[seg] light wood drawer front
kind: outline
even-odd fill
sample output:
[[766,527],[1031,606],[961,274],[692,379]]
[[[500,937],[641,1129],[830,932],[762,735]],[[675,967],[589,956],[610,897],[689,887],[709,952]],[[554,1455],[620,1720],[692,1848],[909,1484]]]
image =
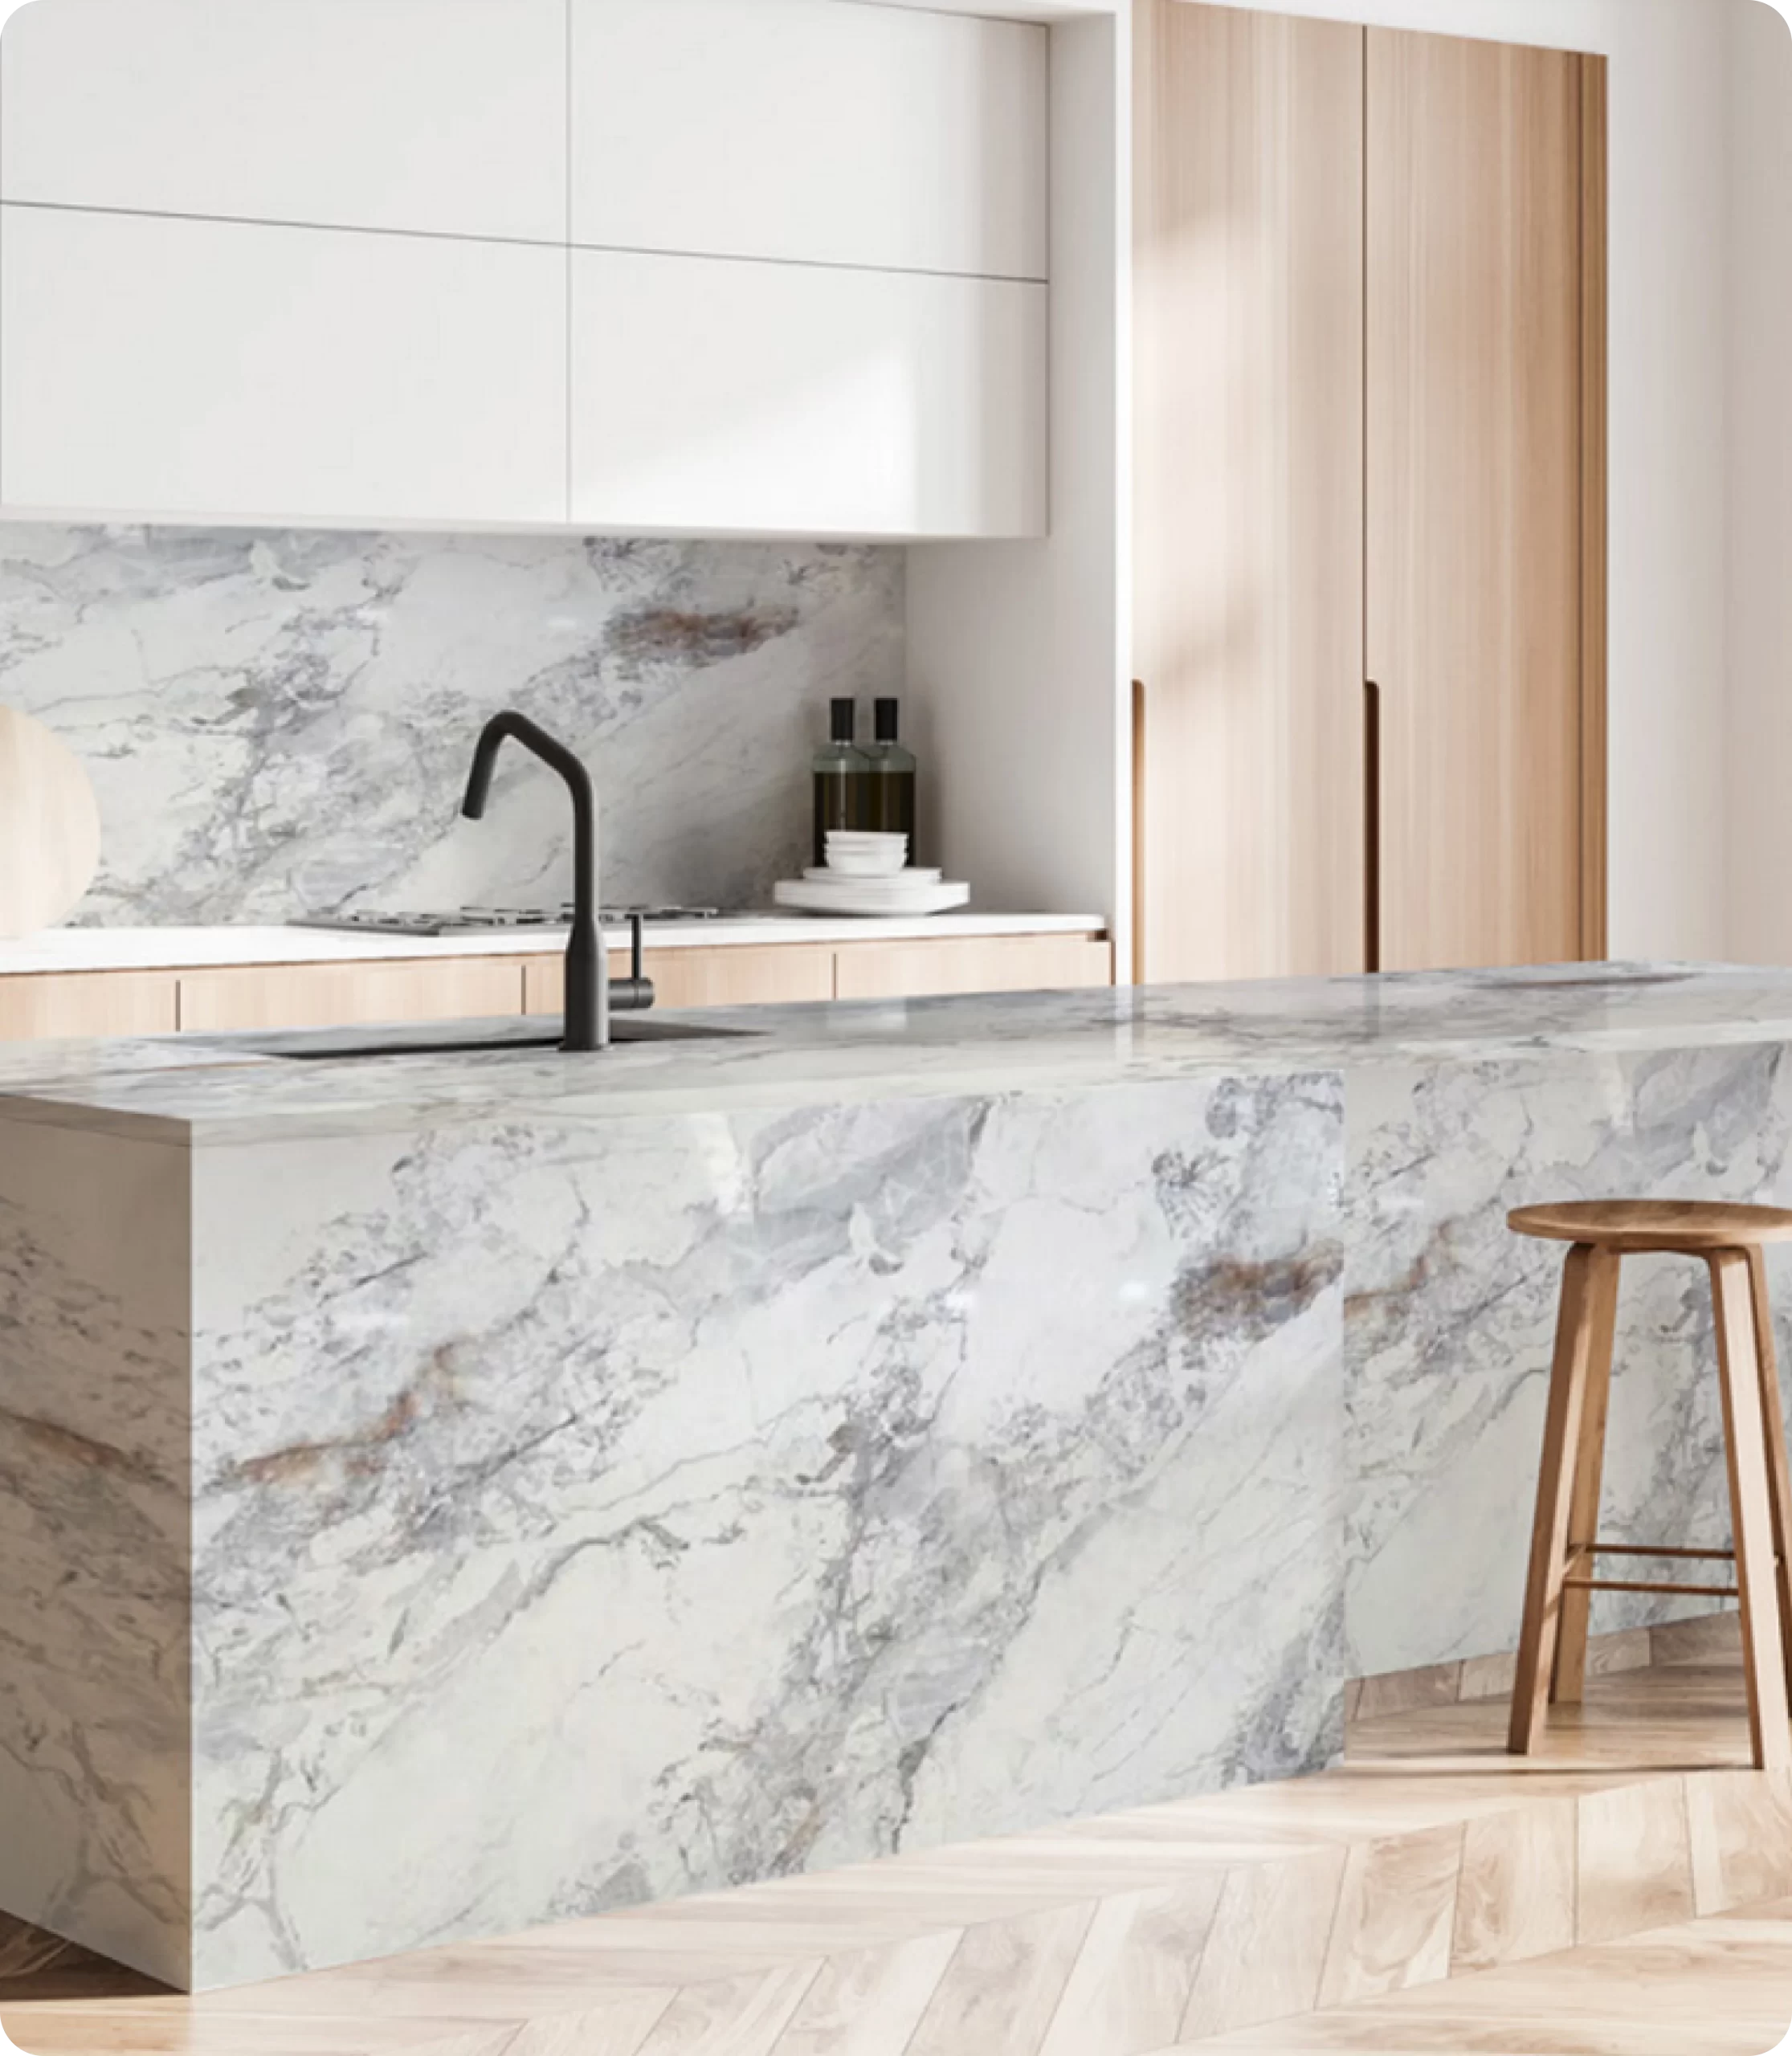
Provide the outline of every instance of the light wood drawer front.
[[14,977],[0,979],[0,1041],[51,1038],[173,1034],[178,1026],[178,981],[173,973],[121,973]]
[[[657,1006],[675,1009],[826,1001],[834,997],[834,953],[827,947],[796,944],[694,948],[644,953],[643,969],[655,984]],[[564,1005],[564,965],[557,959],[531,960],[527,967],[527,1010],[531,1014],[559,1014]],[[627,956],[613,953],[610,965],[614,978],[628,975]]]
[[1112,983],[1112,954],[1111,944],[1078,936],[848,945],[836,954],[835,993],[842,1000],[1100,987]]
[[189,974],[180,980],[182,1028],[188,1032],[227,1032],[264,1029],[318,1027],[519,1015],[524,1002],[523,965],[516,960],[473,960],[447,962],[305,965],[219,970]]

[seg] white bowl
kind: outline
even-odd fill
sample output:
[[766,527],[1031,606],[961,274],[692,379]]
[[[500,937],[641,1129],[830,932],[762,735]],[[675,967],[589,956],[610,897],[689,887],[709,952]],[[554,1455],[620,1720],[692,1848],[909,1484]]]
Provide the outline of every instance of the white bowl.
[[865,879],[896,877],[906,869],[906,838],[893,838],[893,848],[839,847],[831,842],[827,851],[827,869],[841,876]]
[[826,858],[828,868],[843,875],[858,878],[889,877],[901,873],[908,863],[908,838],[906,834],[830,830],[826,838]]

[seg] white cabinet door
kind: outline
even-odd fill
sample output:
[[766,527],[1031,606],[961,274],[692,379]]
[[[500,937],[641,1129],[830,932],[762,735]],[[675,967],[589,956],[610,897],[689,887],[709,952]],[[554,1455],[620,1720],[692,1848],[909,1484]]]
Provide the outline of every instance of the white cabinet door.
[[197,518],[554,523],[565,521],[566,257],[564,249],[39,209],[0,208],[0,497],[10,506]]
[[1047,513],[1047,288],[1039,285],[884,271],[575,251],[573,263],[573,520],[595,528],[902,536],[1015,536],[1043,533]]
[[588,246],[880,266],[1039,279],[1047,275],[1047,30],[1037,25],[810,0],[574,0],[574,241]]
[[563,241],[566,234],[566,0],[37,0],[6,22],[0,80],[0,198],[96,207]]

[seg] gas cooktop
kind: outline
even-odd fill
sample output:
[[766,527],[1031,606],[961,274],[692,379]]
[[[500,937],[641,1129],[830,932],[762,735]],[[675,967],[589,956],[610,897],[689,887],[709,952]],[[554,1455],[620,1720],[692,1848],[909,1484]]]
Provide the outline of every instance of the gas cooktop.
[[[369,911],[304,917],[294,924],[301,928],[430,939],[454,934],[559,928],[569,926],[574,912],[569,904],[553,909],[465,907],[451,912],[425,912]],[[604,928],[627,927],[635,921],[651,924],[718,920],[720,910],[712,908],[639,906],[601,909],[597,918]]]

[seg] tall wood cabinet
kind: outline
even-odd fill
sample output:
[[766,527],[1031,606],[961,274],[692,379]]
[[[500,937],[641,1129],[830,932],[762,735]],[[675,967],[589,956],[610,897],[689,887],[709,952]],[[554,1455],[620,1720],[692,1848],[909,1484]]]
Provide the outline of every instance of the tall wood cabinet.
[[1136,19],[1135,317],[1138,976],[1152,981],[1555,961],[1603,954],[1603,60],[1579,55],[1161,0],[1141,0]]

